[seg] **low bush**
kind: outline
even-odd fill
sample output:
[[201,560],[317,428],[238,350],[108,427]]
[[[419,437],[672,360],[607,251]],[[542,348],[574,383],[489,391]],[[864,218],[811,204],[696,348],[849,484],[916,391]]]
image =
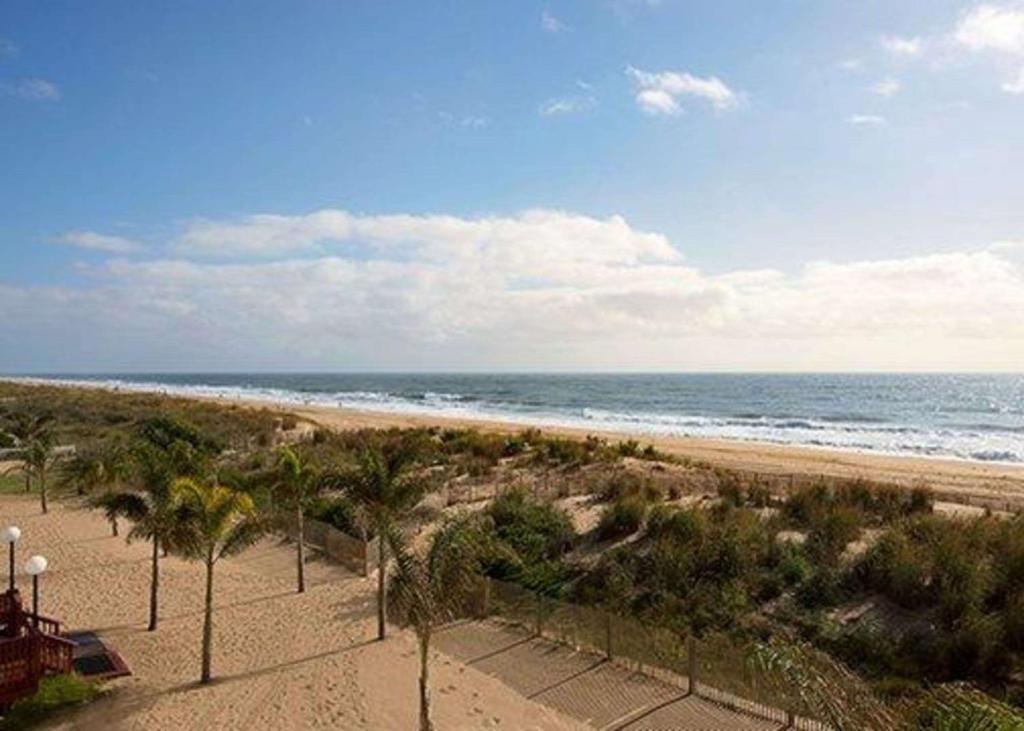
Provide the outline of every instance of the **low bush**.
[[504,492],[495,499],[486,511],[492,520],[498,537],[513,549],[523,562],[527,564],[558,558],[571,548],[576,538],[576,531],[567,513],[549,504],[532,499],[525,491],[516,489]]
[[597,535],[600,540],[615,540],[623,538],[636,532],[640,529],[647,510],[647,503],[642,499],[636,496],[619,499],[604,508],[597,527]]
[[42,678],[38,691],[34,695],[15,702],[0,723],[0,728],[10,731],[33,728],[41,724],[47,719],[64,710],[83,705],[95,699],[101,693],[97,686],[75,674],[67,674]]

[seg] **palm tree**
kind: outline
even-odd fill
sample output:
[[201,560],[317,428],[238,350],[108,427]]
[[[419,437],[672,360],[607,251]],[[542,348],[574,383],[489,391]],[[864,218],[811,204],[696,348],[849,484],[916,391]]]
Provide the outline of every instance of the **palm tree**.
[[[106,489],[107,493],[119,491],[121,484],[129,477],[131,465],[128,452],[121,443],[115,443],[102,450],[77,454],[65,463],[62,470],[61,483],[64,488],[74,490],[79,495],[84,495],[102,487]],[[108,506],[102,506],[111,525],[112,536],[118,536],[117,512]]]
[[203,473],[209,459],[215,448],[210,441],[190,427],[168,419],[158,418],[144,423],[139,431],[140,439],[132,451],[136,483],[132,490],[121,492],[111,491],[95,499],[92,505],[104,511],[108,519],[125,518],[134,523],[127,540],[142,539],[152,542],[149,619],[148,631],[156,630],[158,621],[159,562],[161,547],[166,552],[187,538],[186,524],[179,508],[171,499],[171,485],[177,477],[194,477]]
[[430,713],[429,672],[429,651],[433,632],[438,627],[468,613],[473,599],[479,596],[485,580],[481,571],[481,553],[483,542],[472,517],[463,517],[443,524],[433,536],[425,553],[418,556],[407,549],[397,531],[389,529],[380,539],[387,540],[395,556],[396,569],[392,587],[394,600],[392,610],[395,617],[403,626],[411,626],[417,636],[419,652],[419,696],[420,704],[419,723],[420,731],[434,731]]
[[280,450],[272,487],[272,495],[275,508],[283,512],[286,519],[294,516],[296,528],[297,566],[297,593],[305,592],[304,558],[304,520],[305,510],[321,490],[324,484],[320,470],[303,459],[287,445]]
[[33,436],[26,446],[24,460],[30,474],[36,477],[40,489],[41,509],[44,514],[48,512],[47,499],[47,489],[46,476],[54,458],[54,442],[52,433],[44,429]]
[[348,474],[345,480],[345,487],[355,506],[359,523],[378,537],[378,639],[383,640],[386,635],[387,593],[387,541],[384,536],[394,531],[396,522],[401,515],[414,507],[422,497],[423,489],[421,482],[408,472],[414,458],[413,451],[404,448],[382,449],[378,447],[367,447],[360,453],[357,470]]
[[202,641],[202,665],[200,683],[210,683],[211,677],[214,567],[220,559],[237,553],[252,544],[260,536],[261,528],[252,499],[249,495],[211,482],[201,482],[186,477],[175,481],[171,488],[172,504],[186,513],[189,526],[186,536],[177,547],[186,558],[203,561],[206,571],[205,608]]
[[[19,413],[14,416],[7,432],[15,438],[22,450],[26,450],[33,439],[45,430],[46,425],[51,419],[46,416],[34,416],[24,413]],[[23,471],[25,483],[25,493],[29,493],[31,489],[31,481],[32,473],[26,461],[25,467]]]

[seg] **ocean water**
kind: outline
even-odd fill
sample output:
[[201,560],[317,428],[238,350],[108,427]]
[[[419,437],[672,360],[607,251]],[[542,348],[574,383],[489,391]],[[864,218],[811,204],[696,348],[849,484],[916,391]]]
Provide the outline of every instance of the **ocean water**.
[[736,439],[921,456],[949,457],[990,462],[1024,463],[1024,375],[898,374],[263,374],[105,374],[45,377],[54,380],[98,383],[123,389],[266,399],[284,404],[312,404],[398,413],[490,418],[519,422],[630,432],[639,435],[675,435]]

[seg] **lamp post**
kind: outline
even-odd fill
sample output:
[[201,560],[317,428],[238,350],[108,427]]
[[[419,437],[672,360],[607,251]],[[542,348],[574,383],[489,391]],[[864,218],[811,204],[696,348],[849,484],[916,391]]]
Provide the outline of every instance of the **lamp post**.
[[21,531],[17,526],[12,525],[5,528],[0,534],[0,541],[9,544],[9,590],[13,593],[16,587],[15,582],[15,544],[20,539]]
[[46,571],[48,564],[47,559],[40,555],[33,555],[25,563],[25,572],[32,577],[33,595],[33,627],[38,630],[39,622],[39,597],[38,586],[39,576]]

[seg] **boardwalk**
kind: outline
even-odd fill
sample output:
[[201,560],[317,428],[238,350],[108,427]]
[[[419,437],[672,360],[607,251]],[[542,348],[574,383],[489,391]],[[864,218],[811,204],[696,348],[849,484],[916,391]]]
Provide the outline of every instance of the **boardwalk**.
[[604,731],[653,731],[657,729],[679,731],[775,731],[781,724],[729,709],[701,698],[688,695],[685,685],[679,686],[634,672],[601,656],[535,637],[525,630],[495,621],[456,623],[436,636],[436,646],[442,652],[498,679],[527,697]]

